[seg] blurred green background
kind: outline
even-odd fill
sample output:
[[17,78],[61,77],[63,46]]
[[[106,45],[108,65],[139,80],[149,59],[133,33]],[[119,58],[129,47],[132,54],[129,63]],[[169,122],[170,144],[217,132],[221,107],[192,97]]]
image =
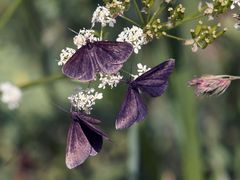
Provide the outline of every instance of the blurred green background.
[[[70,116],[59,108],[69,109],[69,103],[67,98],[77,86],[87,86],[67,79],[32,87],[24,90],[23,99],[19,108],[13,111],[8,110],[5,104],[0,103],[0,180],[12,180],[42,179],[51,180],[79,179],[100,180],[182,180],[240,180],[240,116],[239,83],[234,81],[225,94],[219,97],[211,98],[199,98],[195,96],[193,90],[187,86],[187,81],[191,79],[196,75],[207,74],[223,74],[240,75],[240,56],[239,52],[240,38],[240,33],[233,29],[234,20],[229,16],[219,17],[223,25],[230,28],[226,35],[204,50],[192,53],[190,48],[177,41],[164,38],[144,46],[140,54],[131,56],[131,60],[136,64],[137,60],[151,67],[170,57],[175,58],[177,65],[174,73],[171,77],[168,90],[163,96],[156,98],[145,97],[149,111],[147,118],[142,122],[126,130],[116,131],[114,127],[114,122],[127,88],[124,84],[117,88],[104,90],[104,100],[98,101],[92,114],[102,120],[102,128],[109,136],[112,141],[105,141],[101,153],[94,157],[89,158],[84,164],[73,170],[67,169],[65,165],[65,149],[67,132],[70,122]],[[90,28],[92,14],[98,4],[102,4],[102,1],[86,0],[0,0],[0,82],[10,81],[17,84],[22,84],[45,76],[61,73],[61,69],[57,65],[60,51],[67,46],[74,47],[72,40],[74,34],[68,28],[73,29],[77,31],[83,27]],[[170,33],[190,38],[189,31],[198,22],[185,24]],[[108,36],[112,40],[116,39],[117,35],[127,23],[118,18],[118,23]],[[196,11],[198,1],[183,1],[188,13]],[[129,11],[129,16],[136,16]],[[124,67],[128,69],[129,63]]]

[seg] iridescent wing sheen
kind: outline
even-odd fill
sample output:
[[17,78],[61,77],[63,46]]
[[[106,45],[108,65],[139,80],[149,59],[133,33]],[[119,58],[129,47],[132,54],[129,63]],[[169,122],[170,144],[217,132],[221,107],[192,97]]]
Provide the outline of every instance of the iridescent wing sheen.
[[110,74],[118,72],[122,67],[124,62],[126,62],[129,57],[132,53],[133,52],[133,48],[131,44],[126,42],[121,42],[101,41],[97,41],[99,42],[94,42],[93,44],[96,48],[95,47],[96,57],[96,63],[98,66],[100,71],[105,73]]
[[173,70],[175,64],[175,60],[171,59],[162,63],[143,74],[131,82],[130,84],[135,87],[140,89],[141,91],[145,92],[154,97],[159,96],[167,89],[168,83],[168,79]]
[[130,127],[130,126],[136,122],[143,120],[147,113],[147,109],[143,101],[142,100],[138,91],[129,87],[123,103],[121,107],[120,111],[116,119],[115,125],[116,129],[122,129]]
[[70,169],[74,168],[77,166],[83,163],[89,156],[92,150],[92,148],[80,125],[77,121],[73,120],[72,121],[68,131],[67,143],[66,152],[66,160],[65,158],[66,166]]
[[86,46],[84,46],[79,49],[73,55],[66,63],[63,67],[62,70],[65,75],[71,78],[76,79],[83,81],[89,81],[94,79],[96,74],[96,68],[94,63],[95,57],[95,50],[94,48],[90,49]]

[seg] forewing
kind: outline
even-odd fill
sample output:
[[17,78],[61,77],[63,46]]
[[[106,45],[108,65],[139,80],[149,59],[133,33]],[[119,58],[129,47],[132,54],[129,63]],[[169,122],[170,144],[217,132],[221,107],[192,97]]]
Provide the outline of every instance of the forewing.
[[94,62],[95,50],[94,48],[90,49],[86,47],[88,46],[84,46],[79,49],[73,55],[66,63],[63,67],[62,70],[65,75],[71,78],[76,79],[83,81],[89,81],[94,79],[95,78],[96,70]]
[[133,81],[131,83],[134,87],[138,88],[142,91],[145,92],[154,97],[159,96],[167,89],[168,83],[168,79],[173,70],[175,64],[175,60],[171,59],[162,63],[143,74]]
[[69,127],[67,140],[66,155],[66,166],[70,169],[74,168],[79,165],[83,163],[89,156],[92,148],[81,127],[79,123],[78,122],[73,120],[71,123],[70,127]]
[[96,51],[96,58],[98,66],[101,71],[105,73],[110,74],[118,72],[122,67],[124,62],[126,62],[129,57],[132,53],[133,52],[133,48],[131,44],[126,42],[121,42],[101,41],[97,41],[99,42],[94,42],[94,44]]
[[140,96],[137,90],[135,90],[130,87],[129,87],[123,103],[121,107],[120,111],[116,119],[115,125],[116,129],[122,129],[130,127],[133,124],[138,121],[139,121],[143,120],[147,113],[147,109]]

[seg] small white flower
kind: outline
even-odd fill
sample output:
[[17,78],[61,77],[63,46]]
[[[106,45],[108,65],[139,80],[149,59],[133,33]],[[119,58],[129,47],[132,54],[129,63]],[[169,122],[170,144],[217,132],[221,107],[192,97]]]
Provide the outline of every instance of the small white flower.
[[147,44],[147,40],[146,36],[141,28],[140,28],[136,26],[132,26],[132,28],[126,27],[128,28],[124,28],[124,29],[118,36],[117,41],[122,42],[126,41],[133,45],[134,51],[137,54],[139,50],[140,50],[142,45]]
[[16,109],[19,105],[20,99],[21,101],[22,94],[21,89],[16,86],[10,83],[10,82],[7,82],[0,84],[0,88],[1,100],[2,102],[7,104],[9,109]]
[[192,49],[191,47],[192,51],[193,52],[197,52],[198,51],[198,47],[197,44],[194,39],[188,39],[190,40],[186,40],[184,44],[187,45],[192,45]]
[[111,88],[112,90],[112,88],[117,86],[117,85],[123,77],[123,76],[120,75],[120,73],[114,74],[107,74],[99,73],[100,77],[100,79],[99,79],[101,82],[98,87],[99,88],[105,89],[106,85],[109,85]]
[[96,22],[102,23],[101,24],[102,28],[103,27],[107,26],[107,24],[111,27],[113,27],[116,22],[116,21],[111,15],[110,10],[103,6],[98,6],[96,10],[94,11],[93,16],[91,21],[92,23],[92,27],[94,27]]
[[214,7],[213,3],[210,3],[206,2],[207,7],[204,11],[203,14],[208,16],[208,20],[210,21],[215,19],[214,18],[213,15],[212,15],[214,11]]
[[61,66],[65,64],[72,56],[76,51],[74,49],[67,47],[64,49],[63,48],[60,54],[60,60],[58,61],[58,65]]
[[233,0],[233,2],[230,8],[233,9],[237,6],[236,5],[240,7],[240,0]]
[[85,45],[86,45],[87,41],[94,42],[94,41],[98,41],[100,39],[94,36],[95,31],[90,29],[81,29],[83,30],[79,30],[78,36],[77,34],[73,39],[74,44],[76,45],[78,49]]
[[68,97],[73,107],[77,108],[79,110],[83,110],[85,113],[90,114],[90,111],[93,109],[92,106],[95,105],[95,101],[98,99],[102,99],[103,98],[103,94],[98,92],[96,92],[94,88],[87,88],[89,89],[82,90],[75,94]]
[[213,13],[214,9],[214,7],[213,3],[206,2],[207,7],[204,12],[204,15],[209,15]]
[[[124,5],[122,1],[115,0],[111,0],[113,1],[107,3],[106,6],[106,8],[110,10],[111,8],[114,9],[119,9],[120,10],[118,16],[119,14],[122,15],[126,7]],[[118,15],[116,14],[114,15],[112,16],[114,16]]]
[[235,23],[234,28],[239,31],[240,29],[240,23]]
[[146,65],[142,65],[141,63],[138,63],[137,66],[138,69],[137,70],[138,74],[136,75],[132,75],[134,74],[130,75],[135,79],[143,74],[151,69],[152,68],[148,68]]
[[169,3],[173,0],[163,0],[167,3]]
[[238,20],[240,20],[240,14],[233,14],[233,17]]
[[202,4],[203,6],[202,2],[199,2],[198,5],[198,11],[201,11],[202,9]]

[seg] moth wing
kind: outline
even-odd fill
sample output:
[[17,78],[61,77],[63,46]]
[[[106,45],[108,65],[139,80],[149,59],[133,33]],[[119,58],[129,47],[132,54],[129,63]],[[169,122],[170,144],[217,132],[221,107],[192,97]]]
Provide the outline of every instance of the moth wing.
[[73,120],[71,123],[71,124],[68,131],[67,141],[66,156],[65,163],[66,161],[66,166],[70,169],[74,168],[79,165],[83,163],[89,156],[91,154],[91,150],[92,148],[80,125],[77,121]]
[[156,66],[150,70],[143,74],[133,81],[130,83],[134,86],[138,88],[140,88],[141,91],[145,92],[154,97],[159,96],[167,89],[168,83],[168,79],[173,70],[175,64],[175,60],[171,59],[170,59]]
[[124,62],[126,62],[129,57],[132,53],[133,52],[133,48],[131,44],[126,42],[119,42],[103,41],[99,41],[94,43],[96,51],[96,58],[99,69],[103,72],[109,74],[117,73],[122,67]]
[[95,50],[94,48],[90,49],[87,48],[87,46],[84,46],[79,49],[73,55],[66,63],[63,67],[62,70],[65,75],[71,78],[76,79],[83,81],[89,81],[94,79],[95,78],[96,70],[94,62],[94,58]]
[[129,87],[123,103],[121,107],[120,111],[116,119],[115,125],[116,129],[122,129],[130,127],[130,126],[136,122],[143,120],[147,113],[147,109],[138,92],[138,91]]
[[90,129],[103,137],[105,138],[103,139],[108,139],[107,135],[103,132],[103,131],[96,127],[96,125],[98,125],[101,121],[93,117],[89,116],[86,114],[82,113],[78,113],[77,116],[79,120],[80,121],[84,122],[84,124],[88,126]]

